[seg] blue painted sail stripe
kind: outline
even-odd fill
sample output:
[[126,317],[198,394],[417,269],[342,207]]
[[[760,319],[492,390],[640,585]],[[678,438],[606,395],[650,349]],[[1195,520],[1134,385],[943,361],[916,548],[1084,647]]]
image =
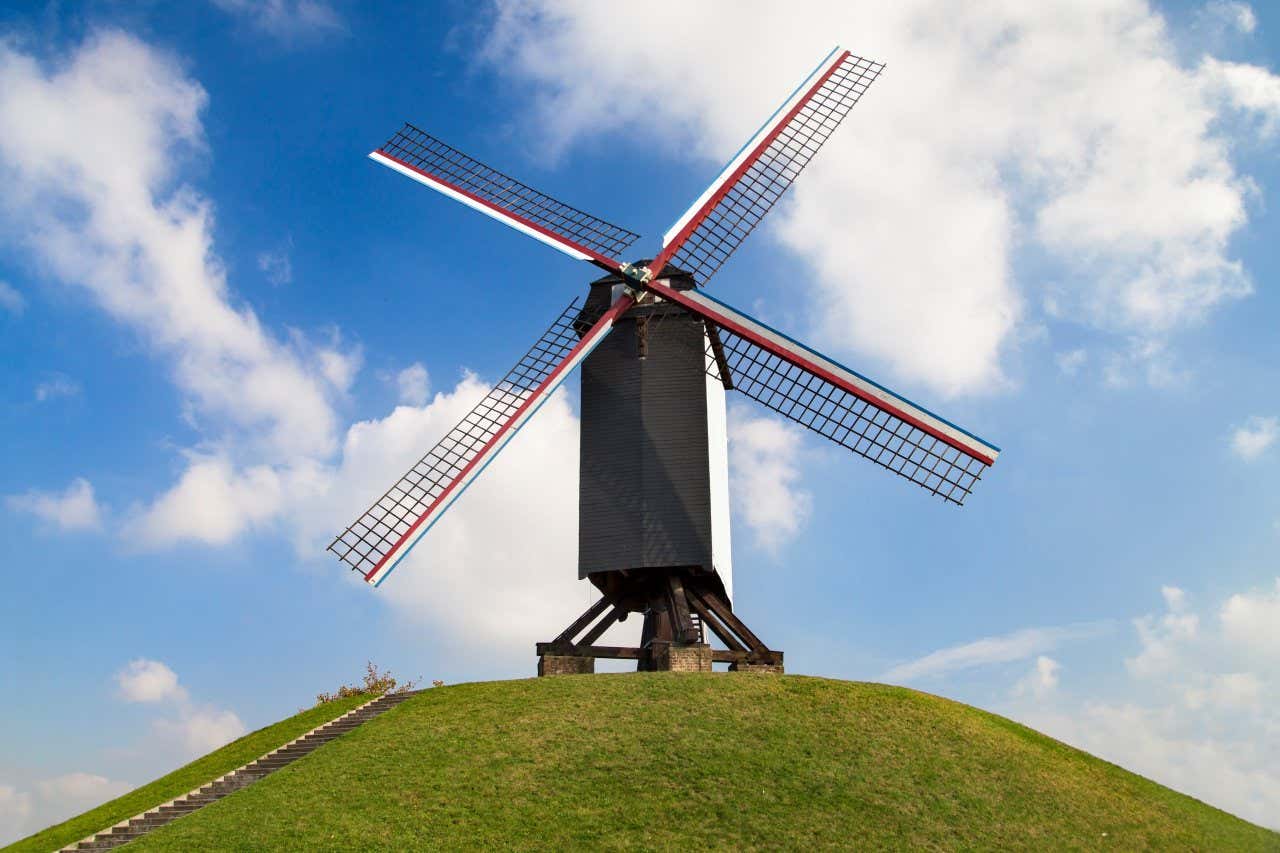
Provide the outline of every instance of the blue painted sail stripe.
[[787,105],[813,78],[817,73],[831,58],[841,48],[837,45],[832,51],[821,60],[813,70],[784,100],[774,112],[766,119],[729,160],[718,176],[723,174],[752,142],[757,138],[762,130],[771,124]]

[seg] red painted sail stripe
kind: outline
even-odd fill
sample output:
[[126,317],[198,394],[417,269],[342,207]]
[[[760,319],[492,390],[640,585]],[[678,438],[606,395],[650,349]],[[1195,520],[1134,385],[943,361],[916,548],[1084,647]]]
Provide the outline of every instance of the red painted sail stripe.
[[502,426],[476,456],[469,462],[371,570],[364,575],[366,581],[372,581],[386,563],[436,509],[467,476],[470,471],[482,462],[494,446],[498,444],[506,433],[543,394],[550,387],[555,385],[559,376],[583,349],[592,345],[595,338],[607,332],[620,315],[630,308],[635,299],[629,295],[624,295],[617,300],[605,314],[600,317],[589,331]]
[[620,262],[574,242],[551,230],[508,209],[495,204],[439,176],[405,161],[379,148],[376,154],[422,176],[428,180],[463,196],[504,218],[517,222],[521,225],[535,231],[549,239],[588,256],[591,261],[611,271],[618,271],[621,267]]
[[741,178],[804,107],[809,103],[820,89],[852,53],[845,51],[827,70],[729,177],[720,188],[686,224],[676,236],[660,253],[650,266],[655,276],[660,274],[664,266],[675,254],[687,239],[732,189]]
[[907,411],[878,396],[871,394],[819,365],[761,335],[737,320],[687,296],[681,292],[654,281],[644,286],[665,299],[675,302],[749,340],[791,364],[814,374],[872,405],[915,427],[955,449],[989,466],[994,464],[994,458],[978,451]]

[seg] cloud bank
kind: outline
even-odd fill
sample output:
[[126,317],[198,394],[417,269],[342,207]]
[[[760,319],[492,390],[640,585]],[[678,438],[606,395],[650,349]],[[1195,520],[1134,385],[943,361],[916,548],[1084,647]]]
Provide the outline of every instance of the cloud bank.
[[[1031,327],[1048,319],[1084,324],[1110,334],[1114,347],[1137,361],[1175,333],[1252,290],[1251,280],[1228,246],[1245,223],[1253,184],[1232,162],[1229,138],[1241,113],[1267,123],[1280,116],[1280,79],[1262,67],[1207,58],[1199,64],[1182,61],[1164,19],[1143,0],[1028,2],[989,0],[968,6],[962,17],[944,0],[911,0],[893,4],[814,2],[803,12],[769,2],[683,4],[669,0],[618,7],[581,0],[504,0],[485,48],[496,69],[528,87],[535,121],[547,144],[561,152],[583,137],[615,132],[619,110],[635,117],[669,153],[700,158],[711,176],[835,40],[889,66],[793,189],[788,203],[771,215],[770,234],[813,271],[795,278],[815,343],[944,394],[981,393],[1006,386],[1011,356]],[[655,61],[651,39],[617,39],[618,33],[662,33],[661,59]],[[673,217],[685,200],[672,198]]]

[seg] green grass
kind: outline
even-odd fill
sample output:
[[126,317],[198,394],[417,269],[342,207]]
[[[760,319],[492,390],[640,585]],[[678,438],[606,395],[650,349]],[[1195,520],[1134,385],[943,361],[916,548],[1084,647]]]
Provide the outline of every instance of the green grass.
[[229,744],[146,785],[142,786],[77,817],[39,832],[4,848],[4,853],[34,852],[45,853],[60,848],[166,802],[241,766],[369,700],[370,696],[356,696],[333,701],[307,710],[244,736]]
[[262,781],[139,840],[140,850],[530,849],[534,850],[713,849],[1093,849],[1280,850],[1280,836],[996,716],[950,701],[902,688],[790,676],[625,674],[460,685],[428,691]]

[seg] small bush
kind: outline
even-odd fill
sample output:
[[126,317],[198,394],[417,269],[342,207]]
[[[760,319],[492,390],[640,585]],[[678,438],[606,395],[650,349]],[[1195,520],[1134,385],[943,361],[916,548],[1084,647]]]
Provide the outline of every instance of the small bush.
[[380,671],[372,661],[367,661],[363,684],[340,686],[335,693],[323,692],[317,694],[316,706],[338,699],[352,696],[367,695],[371,697],[389,693],[407,692],[415,688],[418,682],[413,680],[400,684],[390,671]]

